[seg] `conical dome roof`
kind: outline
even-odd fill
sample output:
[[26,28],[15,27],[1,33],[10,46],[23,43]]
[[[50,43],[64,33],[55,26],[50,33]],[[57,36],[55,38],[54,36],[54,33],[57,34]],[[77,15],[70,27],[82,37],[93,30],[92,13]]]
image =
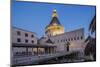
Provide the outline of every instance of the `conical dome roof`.
[[53,25],[61,25],[59,19],[58,21],[58,16],[56,10],[53,10],[52,20],[51,21],[49,25],[47,26],[46,27],[46,28]]

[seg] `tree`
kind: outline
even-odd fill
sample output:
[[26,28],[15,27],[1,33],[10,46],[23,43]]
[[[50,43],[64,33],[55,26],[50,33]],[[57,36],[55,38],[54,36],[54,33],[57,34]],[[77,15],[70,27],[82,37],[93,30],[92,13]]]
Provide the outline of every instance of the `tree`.
[[[92,54],[94,60],[96,60],[96,37],[93,38],[93,37],[89,35],[85,41],[87,43],[84,51],[85,53],[85,55],[91,55]],[[92,20],[89,27],[89,32],[92,34],[96,32],[96,15],[95,15]]]
[[91,32],[92,35],[95,31],[96,33],[96,15],[95,15],[92,20],[89,27],[89,31]]
[[85,52],[84,50],[85,54],[85,55],[90,56],[88,55],[92,55],[94,60],[96,59],[96,39],[91,37],[90,35],[87,39],[89,39],[85,42],[87,42],[87,44],[85,48]]

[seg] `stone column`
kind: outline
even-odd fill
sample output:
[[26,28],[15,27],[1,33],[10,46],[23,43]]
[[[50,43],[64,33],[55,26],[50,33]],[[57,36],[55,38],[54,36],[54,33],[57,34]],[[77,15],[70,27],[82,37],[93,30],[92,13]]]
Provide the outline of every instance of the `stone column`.
[[50,51],[50,55],[52,52],[52,47],[50,47],[50,50],[49,48]]
[[45,54],[49,53],[48,52],[48,48],[45,48]]
[[45,48],[43,48],[43,54],[45,54]]
[[33,55],[33,46],[31,49],[31,55]]
[[37,56],[39,52],[38,51],[38,46],[37,49]]

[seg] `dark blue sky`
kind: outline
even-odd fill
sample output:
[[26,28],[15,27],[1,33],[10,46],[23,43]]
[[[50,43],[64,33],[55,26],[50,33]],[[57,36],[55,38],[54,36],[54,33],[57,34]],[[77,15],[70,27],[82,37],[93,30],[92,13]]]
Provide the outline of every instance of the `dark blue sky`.
[[45,27],[49,24],[52,18],[52,14],[54,9],[58,10],[57,11],[59,20],[61,24],[65,27],[65,31],[68,32],[66,31],[70,31],[80,28],[84,28],[85,32],[85,35],[89,34],[88,33],[88,28],[90,23],[92,19],[95,14],[95,6],[85,6],[75,5],[71,5],[65,4],[67,5],[59,4],[54,4],[42,3],[26,2],[20,2],[16,1],[18,2],[13,2],[12,7],[12,26],[13,26],[24,29],[31,31],[36,32],[39,37],[43,36],[45,31]]

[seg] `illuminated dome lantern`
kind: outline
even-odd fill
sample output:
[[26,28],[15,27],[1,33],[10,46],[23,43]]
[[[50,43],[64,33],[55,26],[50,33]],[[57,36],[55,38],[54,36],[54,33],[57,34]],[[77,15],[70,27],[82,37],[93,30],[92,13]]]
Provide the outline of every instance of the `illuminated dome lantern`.
[[53,12],[52,19],[50,23],[45,29],[45,34],[48,36],[53,36],[58,35],[64,33],[64,28],[60,23],[58,19],[58,16],[56,10],[53,10]]

